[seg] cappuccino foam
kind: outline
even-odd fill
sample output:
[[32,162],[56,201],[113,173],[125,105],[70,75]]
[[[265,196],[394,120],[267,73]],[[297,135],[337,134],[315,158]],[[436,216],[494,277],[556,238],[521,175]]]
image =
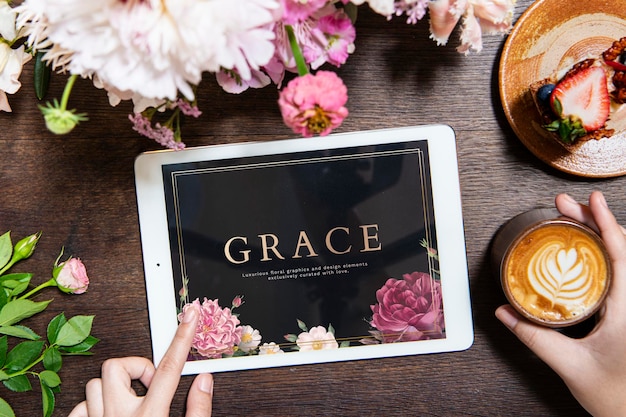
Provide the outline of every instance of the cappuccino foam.
[[610,267],[607,255],[596,238],[581,228],[565,223],[555,223],[543,225],[531,231],[518,240],[510,250],[503,266],[503,284],[507,285],[512,302],[527,313],[542,322],[559,324],[576,320],[584,317],[602,301],[607,287]]

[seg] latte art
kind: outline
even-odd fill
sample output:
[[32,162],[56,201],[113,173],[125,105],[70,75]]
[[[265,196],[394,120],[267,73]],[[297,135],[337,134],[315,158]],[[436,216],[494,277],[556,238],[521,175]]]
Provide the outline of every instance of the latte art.
[[591,231],[572,223],[544,223],[523,234],[510,248],[503,262],[501,275],[503,286],[511,304],[528,317],[544,324],[556,326],[565,325],[582,319],[596,310],[606,293],[610,274],[610,265],[608,257],[599,238]]
[[576,248],[563,249],[561,244],[553,242],[540,249],[530,258],[528,269],[528,279],[535,292],[550,301],[552,307],[557,304],[561,305],[571,310],[576,308],[582,299],[592,286],[591,267],[584,261],[584,252],[589,252],[582,248],[580,256]]

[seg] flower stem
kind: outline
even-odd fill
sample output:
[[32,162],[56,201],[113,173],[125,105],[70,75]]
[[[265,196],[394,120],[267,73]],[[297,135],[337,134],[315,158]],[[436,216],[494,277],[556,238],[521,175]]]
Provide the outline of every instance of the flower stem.
[[292,25],[285,25],[285,29],[287,33],[291,49],[295,59],[299,75],[302,76],[308,74],[309,72],[308,68],[299,45],[296,38]]
[[46,287],[57,286],[56,280],[53,277],[49,280],[41,284],[24,295],[18,298],[20,299],[24,299],[28,298]]
[[63,93],[61,101],[61,107],[59,107],[63,110],[67,110],[67,102],[68,104],[70,94],[77,77],[77,74],[72,74],[68,79],[65,87]]

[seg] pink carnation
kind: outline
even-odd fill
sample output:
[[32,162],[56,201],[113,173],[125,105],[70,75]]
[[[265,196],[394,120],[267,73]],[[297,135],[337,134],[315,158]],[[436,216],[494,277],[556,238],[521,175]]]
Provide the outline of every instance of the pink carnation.
[[318,71],[315,75],[309,74],[294,78],[281,92],[278,101],[284,122],[296,132],[307,138],[317,134],[324,136],[328,134],[342,123],[343,119],[348,116],[348,109],[344,106],[347,101],[347,89],[343,82],[334,72],[326,71]]
[[183,311],[178,316],[179,321],[182,321],[185,313],[192,304],[195,305],[199,312],[199,318],[192,346],[199,354],[208,358],[220,358],[224,355],[232,355],[234,351],[234,347],[240,343],[242,334],[242,328],[239,319],[233,315],[230,308],[221,308],[218,303],[218,300],[209,300],[206,297],[201,305],[198,299],[183,307]]
[[441,287],[440,283],[428,274],[420,272],[414,272],[410,274],[404,274],[402,280],[394,279],[388,279],[384,286],[376,292],[377,304],[371,306],[373,317],[370,324],[380,332],[384,342],[410,341],[443,338],[444,319],[443,315]]

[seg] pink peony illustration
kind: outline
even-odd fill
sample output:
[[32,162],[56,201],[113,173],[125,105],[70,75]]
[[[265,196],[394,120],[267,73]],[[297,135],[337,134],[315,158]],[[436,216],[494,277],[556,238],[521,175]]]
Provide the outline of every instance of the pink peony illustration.
[[206,297],[202,303],[197,299],[191,303],[184,306],[182,311],[177,318],[181,321],[186,311],[192,304],[197,306],[200,316],[194,338],[192,344],[192,348],[196,350],[199,354],[208,358],[220,358],[224,355],[232,355],[235,347],[241,342],[242,332],[239,319],[233,315],[230,308],[221,308],[218,303],[218,300],[209,300]]
[[441,284],[426,273],[414,272],[410,274],[404,274],[401,280],[390,278],[376,293],[377,304],[371,306],[373,316],[370,324],[379,331],[384,342],[412,341],[430,339],[438,339],[444,337],[444,320],[442,304]]
[[62,291],[67,293],[80,294],[84,293],[87,291],[89,284],[89,279],[84,265],[80,259],[76,258],[71,258],[57,266],[53,272],[53,277],[55,278],[58,288]]

